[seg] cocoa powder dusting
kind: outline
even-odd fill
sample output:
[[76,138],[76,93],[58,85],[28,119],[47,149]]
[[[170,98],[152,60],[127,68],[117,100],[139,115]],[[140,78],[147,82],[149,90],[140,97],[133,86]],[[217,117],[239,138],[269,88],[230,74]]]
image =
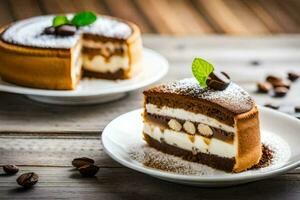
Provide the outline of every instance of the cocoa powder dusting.
[[[186,174],[194,174],[190,172],[192,171],[190,168],[186,169],[187,166],[185,165],[181,165],[177,163],[170,159],[171,160],[167,160],[167,162],[161,162],[161,160],[159,160],[148,155],[147,158],[148,159],[145,159],[143,163],[145,166],[161,170],[170,172]],[[262,156],[258,164],[255,165],[248,170],[264,168],[270,165],[271,165],[273,157],[274,157],[274,151],[267,146],[268,145],[263,144],[262,147]],[[186,173],[181,173],[184,172]]]
[[264,144],[262,146],[262,156],[258,164],[255,165],[251,168],[249,169],[256,169],[263,168],[269,166],[272,162],[274,151],[269,148],[269,147]]

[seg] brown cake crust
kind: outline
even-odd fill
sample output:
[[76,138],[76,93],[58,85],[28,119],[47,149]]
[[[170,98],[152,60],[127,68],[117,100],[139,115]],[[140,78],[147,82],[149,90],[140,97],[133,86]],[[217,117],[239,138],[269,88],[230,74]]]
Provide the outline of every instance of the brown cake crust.
[[0,39],[0,70],[1,78],[5,81],[17,84],[19,85],[32,87],[37,88],[67,90],[74,89],[80,78],[78,76],[76,82],[72,80],[71,73],[71,53],[72,49],[56,49],[55,51],[48,49],[40,49],[29,47],[25,47],[11,44],[4,42]]
[[262,148],[260,136],[259,117],[259,112],[256,105],[252,110],[246,113],[239,115],[235,116],[236,135],[235,135],[237,142],[237,149],[238,151],[236,157],[236,164],[234,167],[234,171],[237,172],[243,171],[249,168],[258,163],[261,157],[262,153]]
[[149,134],[144,133],[144,139],[147,143],[150,146],[156,149],[165,153],[177,156],[183,158],[183,159],[188,161],[195,162],[207,165],[211,167],[229,172],[232,172],[233,168],[235,164],[235,159],[233,158],[229,158],[221,157],[216,155],[203,153],[199,152],[195,155],[191,152],[174,146],[168,144],[164,142],[160,142],[154,139],[148,135]]

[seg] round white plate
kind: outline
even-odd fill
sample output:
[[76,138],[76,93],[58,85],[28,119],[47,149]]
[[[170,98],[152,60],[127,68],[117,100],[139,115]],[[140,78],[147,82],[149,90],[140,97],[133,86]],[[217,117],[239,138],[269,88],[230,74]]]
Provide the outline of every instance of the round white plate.
[[255,170],[250,170],[240,173],[228,173],[217,170],[213,170],[212,174],[198,175],[184,175],[176,173],[168,172],[153,168],[147,167],[141,163],[132,158],[131,154],[133,145],[137,151],[143,151],[143,147],[145,147],[145,143],[142,138],[142,130],[143,126],[141,114],[143,109],[136,110],[122,115],[115,119],[107,125],[102,134],[102,141],[104,148],[108,155],[112,157],[116,161],[125,166],[143,173],[165,180],[178,183],[206,187],[217,187],[240,184],[267,178],[287,172],[287,171],[300,166],[300,150],[299,139],[300,121],[287,115],[264,107],[260,107],[260,120],[262,139],[268,134],[268,138],[277,138],[277,146],[284,146],[287,154],[283,155],[283,159],[279,159],[276,163],[268,167]]
[[163,56],[156,52],[150,49],[144,48],[143,51],[143,60],[140,64],[140,70],[136,72],[132,78],[128,80],[111,81],[107,80],[93,79],[82,79],[76,90],[52,90],[38,89],[19,86],[5,82],[0,79],[0,91],[27,95],[30,98],[39,101],[48,103],[59,104],[82,104],[101,103],[113,100],[118,99],[126,95],[127,92],[141,88],[153,83],[157,81],[163,77],[167,73],[168,69],[168,62]]

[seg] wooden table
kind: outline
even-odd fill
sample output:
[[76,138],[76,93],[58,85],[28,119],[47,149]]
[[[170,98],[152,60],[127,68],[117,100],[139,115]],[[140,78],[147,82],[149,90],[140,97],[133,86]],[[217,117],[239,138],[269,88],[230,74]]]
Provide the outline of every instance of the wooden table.
[[[19,165],[21,169],[19,173],[33,171],[40,175],[39,183],[31,189],[25,191],[16,184],[16,176],[10,176],[0,175],[0,199],[92,199],[229,199],[300,199],[300,169],[294,170],[284,175],[261,181],[227,188],[209,189],[185,186],[162,181],[126,168],[120,165],[107,156],[104,151],[100,140],[101,132],[107,123],[122,113],[142,107],[142,90],[137,90],[121,100],[101,105],[79,106],[58,106],[44,104],[32,101],[23,96],[14,94],[0,93],[0,165],[9,164]],[[145,46],[159,51],[169,59],[171,66],[170,71],[163,81],[191,76],[190,67],[191,60],[195,56],[201,56],[212,61],[229,72],[234,80],[238,81],[241,85],[251,83],[257,79],[262,79],[266,73],[273,71],[280,73],[292,68],[297,69],[300,65],[300,36],[280,36],[269,38],[244,38],[211,36],[202,38],[190,37],[181,38],[171,37],[162,37],[147,35],[144,39]],[[101,168],[95,178],[82,178],[71,166],[71,159],[83,156],[92,157]],[[285,104],[290,101],[284,100]]]

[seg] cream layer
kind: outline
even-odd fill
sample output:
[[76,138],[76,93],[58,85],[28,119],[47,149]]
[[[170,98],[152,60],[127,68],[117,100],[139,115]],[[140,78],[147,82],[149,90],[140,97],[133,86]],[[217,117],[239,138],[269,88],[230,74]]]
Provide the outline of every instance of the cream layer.
[[237,151],[234,143],[232,144],[213,138],[212,138],[207,141],[208,139],[199,135],[194,135],[192,140],[191,136],[183,132],[179,132],[168,129],[163,130],[159,127],[151,123],[145,122],[143,132],[147,134],[154,139],[160,142],[162,140],[168,144],[194,153],[199,152],[212,154],[217,155],[221,157],[231,158],[235,157]]
[[127,56],[121,56],[117,55],[115,56],[111,56],[108,61],[107,59],[100,55],[96,56],[94,56],[91,60],[88,55],[83,55],[83,61],[84,63],[83,68],[88,70],[91,71],[107,73],[108,72],[113,73],[121,69],[122,69],[126,70],[129,66],[129,60]]
[[221,129],[227,132],[231,132],[235,133],[235,128],[222,123],[215,119],[202,114],[190,112],[183,109],[176,108],[172,108],[165,106],[164,106],[160,108],[157,106],[153,104],[146,104],[146,112],[157,115],[175,118],[178,119],[201,123],[217,128]]

